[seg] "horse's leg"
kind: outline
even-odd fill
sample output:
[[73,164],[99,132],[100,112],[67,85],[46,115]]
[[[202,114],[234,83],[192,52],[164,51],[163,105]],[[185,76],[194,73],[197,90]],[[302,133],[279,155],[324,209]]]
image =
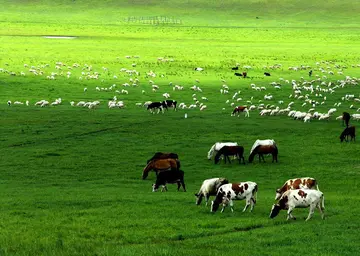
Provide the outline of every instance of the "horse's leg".
[[[182,186],[184,190],[185,193],[186,191],[184,180],[182,180],[180,181]],[[208,200],[208,199],[207,198],[207,200]]]

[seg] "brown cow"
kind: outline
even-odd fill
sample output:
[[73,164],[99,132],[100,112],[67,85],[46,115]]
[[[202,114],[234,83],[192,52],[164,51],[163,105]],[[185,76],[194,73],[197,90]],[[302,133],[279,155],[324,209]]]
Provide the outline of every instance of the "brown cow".
[[284,193],[289,190],[300,189],[314,189],[319,190],[317,182],[314,178],[309,177],[305,177],[303,178],[296,178],[287,180],[282,187],[276,190],[276,193],[275,200],[278,200],[283,194]]

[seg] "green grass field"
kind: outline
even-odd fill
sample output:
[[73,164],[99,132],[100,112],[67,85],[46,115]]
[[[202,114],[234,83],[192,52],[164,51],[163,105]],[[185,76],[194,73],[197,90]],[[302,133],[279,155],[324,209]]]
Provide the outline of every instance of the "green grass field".
[[[268,0],[248,1],[144,1],[51,1],[1,1],[0,34],[0,193],[0,255],[236,255],[281,255],[285,253],[315,255],[358,255],[359,200],[359,142],[340,143],[339,136],[344,128],[337,118],[344,110],[354,115],[358,108],[360,65],[359,5],[352,1],[272,1]],[[308,209],[295,209],[296,221],[286,221],[286,211],[274,219],[268,218],[275,195],[275,189],[291,178],[307,176],[316,178],[325,197],[326,219],[322,221],[318,212],[307,222]],[[245,201],[236,201],[233,214],[227,207],[223,213],[210,214],[210,207],[195,206],[195,195],[204,179],[223,176],[232,181],[254,181],[259,185],[258,201],[253,212],[241,213]],[[265,163],[240,164],[215,164],[207,159],[207,151],[216,141],[235,141],[244,146],[246,160],[254,140],[273,138],[279,146],[279,163],[272,163],[268,156]],[[147,159],[158,151],[179,153],[188,192],[176,192],[176,185],[168,185],[169,192],[151,192],[155,177],[153,171],[145,181],[140,178]],[[312,119],[309,124],[284,115],[260,116],[258,106],[262,104],[283,109],[293,102],[291,109],[306,112],[314,106],[304,101],[306,97],[316,102],[314,111],[325,113],[336,104],[336,111],[328,121]],[[164,100],[163,93],[169,93],[173,99],[188,106],[195,103],[194,98],[208,107],[203,111],[198,108],[170,110],[163,114],[151,114],[135,103]],[[230,105],[254,105],[249,118],[229,116],[234,108]],[[295,99],[291,83],[292,79],[301,87],[312,80],[314,92],[302,90],[303,99]],[[108,102],[115,96],[126,103],[124,109],[108,109]],[[71,106],[70,102],[101,101],[95,109]],[[44,107],[35,106],[36,101],[45,100],[52,102],[58,98],[62,99],[61,105]],[[240,72],[247,70],[249,78],[237,78],[231,69],[237,62]],[[167,17],[168,23],[151,24],[154,16]],[[73,39],[47,39],[47,35],[77,37]],[[130,75],[120,69],[136,70],[139,75]],[[150,79],[161,88],[153,93]],[[229,87],[229,94],[220,94],[224,84]],[[15,105],[15,101],[29,101],[29,105]],[[173,91],[173,85],[183,86],[183,91]],[[250,84],[267,89],[261,91],[252,89]],[[274,89],[272,82],[281,83],[281,89]],[[274,95],[272,100],[264,100],[264,94]],[[199,86],[202,92],[190,90],[193,85]],[[349,100],[341,99],[350,94],[355,96]],[[263,72],[271,72],[271,77],[264,77]],[[195,71],[196,66],[204,68],[202,72]],[[310,69],[314,71],[312,77],[307,76]],[[348,75],[347,84],[340,86]],[[157,77],[146,75],[152,71]],[[128,94],[118,93],[127,89]],[[297,66],[298,71],[288,69]],[[279,68],[269,69],[276,64]]]

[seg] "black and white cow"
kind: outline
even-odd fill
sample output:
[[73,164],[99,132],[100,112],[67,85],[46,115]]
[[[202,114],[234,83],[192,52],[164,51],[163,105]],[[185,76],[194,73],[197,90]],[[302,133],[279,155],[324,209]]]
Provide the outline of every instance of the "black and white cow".
[[215,199],[212,203],[211,208],[211,212],[216,212],[220,204],[224,205],[223,206],[221,212],[223,212],[225,207],[229,204],[232,212],[233,212],[233,200],[241,200],[246,199],[246,204],[243,210],[244,213],[250,204],[251,206],[250,211],[252,211],[256,203],[256,198],[258,186],[255,182],[247,181],[248,182],[233,183],[229,183],[221,186],[218,191]]
[[167,191],[166,183],[167,184],[172,184],[177,183],[179,192],[180,186],[182,186],[184,191],[185,193],[186,191],[184,180],[184,172],[181,170],[168,170],[170,171],[166,171],[160,172],[158,173],[157,178],[155,184],[153,184],[153,192],[156,192],[161,185],[163,186],[162,191]]
[[162,103],[165,108],[167,109],[173,107],[176,112],[177,108],[177,101],[173,100],[164,100]]
[[151,103],[147,106],[147,110],[148,110],[152,113],[154,114],[156,109],[158,110],[157,114],[158,113],[161,111],[163,114],[164,112],[164,104],[161,102],[153,102]]
[[204,196],[206,202],[206,206],[208,205],[208,201],[210,196],[214,196],[216,195],[219,188],[223,185],[229,183],[229,181],[225,178],[210,178],[212,179],[208,179],[204,180],[198,193],[195,194],[196,198],[196,205],[200,205],[201,202]]
[[306,208],[310,207],[309,215],[306,220],[307,221],[312,217],[316,208],[318,208],[321,213],[322,220],[324,217],[324,208],[325,210],[324,201],[324,197],[322,192],[317,190],[307,189],[298,189],[294,190],[289,190],[284,193],[281,197],[278,203],[274,204],[271,210],[270,216],[268,217],[273,218],[279,214],[280,210],[287,210],[287,220],[292,219],[297,219],[290,213],[296,208]]

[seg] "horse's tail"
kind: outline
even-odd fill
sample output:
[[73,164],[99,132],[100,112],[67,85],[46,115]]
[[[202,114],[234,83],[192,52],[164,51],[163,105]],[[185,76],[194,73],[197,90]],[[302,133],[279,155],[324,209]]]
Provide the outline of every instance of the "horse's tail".
[[208,160],[210,160],[213,155],[215,149],[216,143],[210,148],[210,149],[208,153]]
[[176,159],[177,169],[179,170],[181,166],[180,161],[179,159]]

